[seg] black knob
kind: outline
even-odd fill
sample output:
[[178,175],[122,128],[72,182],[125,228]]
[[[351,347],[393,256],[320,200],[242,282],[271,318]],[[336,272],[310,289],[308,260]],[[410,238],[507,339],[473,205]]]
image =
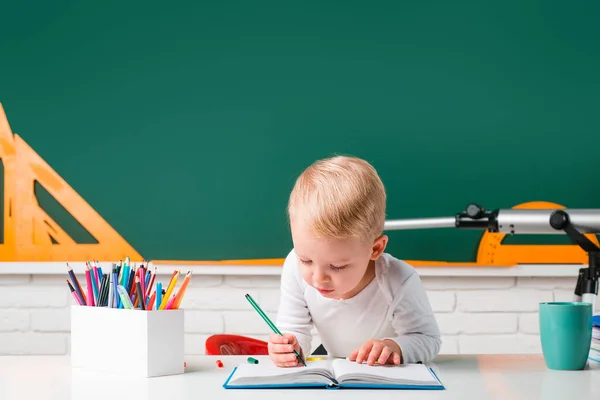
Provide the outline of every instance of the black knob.
[[556,229],[557,230],[562,230],[566,227],[569,222],[569,217],[567,213],[565,211],[561,210],[556,210],[551,214],[549,222],[552,228]]
[[467,216],[473,219],[478,219],[484,216],[484,209],[478,205],[474,203],[467,205],[466,212]]

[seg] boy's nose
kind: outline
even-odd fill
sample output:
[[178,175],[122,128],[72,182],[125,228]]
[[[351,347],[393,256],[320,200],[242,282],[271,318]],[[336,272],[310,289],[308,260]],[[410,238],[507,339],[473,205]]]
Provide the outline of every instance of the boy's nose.
[[313,282],[318,283],[323,283],[327,281],[328,279],[327,275],[323,272],[321,268],[316,268],[313,274]]

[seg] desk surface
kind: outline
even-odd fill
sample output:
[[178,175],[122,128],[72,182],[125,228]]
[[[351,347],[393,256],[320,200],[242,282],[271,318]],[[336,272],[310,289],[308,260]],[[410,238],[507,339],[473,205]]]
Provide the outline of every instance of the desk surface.
[[[141,399],[164,400],[192,399],[196,400],[229,399],[291,400],[296,399],[306,400],[308,396],[318,399],[364,399],[368,393],[363,390],[337,390],[315,389],[293,390],[227,390],[222,388],[223,383],[236,364],[246,362],[246,357],[225,356],[221,357],[208,356],[186,357],[187,366],[185,374],[155,378],[128,378],[106,374],[95,374],[85,371],[71,369],[69,356],[5,356],[0,358],[0,399],[73,400]],[[600,366],[595,364],[582,371],[553,371],[547,369],[541,355],[447,355],[438,357],[432,366],[446,387],[444,391],[407,391],[377,390],[377,399],[407,398],[414,399],[504,399],[562,399],[600,399]],[[216,365],[216,359],[222,360],[224,367],[219,369]],[[255,357],[267,363],[264,357]]]

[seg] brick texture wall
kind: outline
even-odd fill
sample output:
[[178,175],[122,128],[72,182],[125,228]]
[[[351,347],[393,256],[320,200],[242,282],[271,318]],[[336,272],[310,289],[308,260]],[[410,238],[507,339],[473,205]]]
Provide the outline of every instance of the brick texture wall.
[[[443,342],[441,352],[446,354],[467,353],[541,353],[538,323],[538,303],[546,301],[571,301],[575,278],[449,277],[422,277],[423,281],[440,326]],[[0,355],[19,354],[54,355],[69,354],[70,305],[74,302],[66,286],[64,275],[0,275]],[[210,276],[194,275],[182,304],[185,309],[185,349],[187,354],[204,354],[204,340],[211,334],[221,333],[242,334],[265,340],[269,334],[268,327],[245,300],[244,295],[249,292],[271,317],[275,317],[279,299],[279,276]],[[319,345],[319,338],[315,333],[314,346]]]

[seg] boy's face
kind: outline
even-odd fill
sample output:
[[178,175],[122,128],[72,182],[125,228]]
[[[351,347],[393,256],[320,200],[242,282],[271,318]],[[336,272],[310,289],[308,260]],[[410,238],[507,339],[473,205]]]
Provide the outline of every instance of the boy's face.
[[[387,236],[381,236],[371,243],[366,243],[357,238],[345,239],[327,239],[315,237],[303,222],[296,223],[291,222],[291,230],[295,253],[301,266],[302,276],[306,283],[319,291],[322,296],[329,298],[350,298],[362,290],[374,275],[374,271],[368,271],[369,264],[371,260],[376,260],[383,252],[387,243]],[[367,276],[369,272],[373,275]]]

